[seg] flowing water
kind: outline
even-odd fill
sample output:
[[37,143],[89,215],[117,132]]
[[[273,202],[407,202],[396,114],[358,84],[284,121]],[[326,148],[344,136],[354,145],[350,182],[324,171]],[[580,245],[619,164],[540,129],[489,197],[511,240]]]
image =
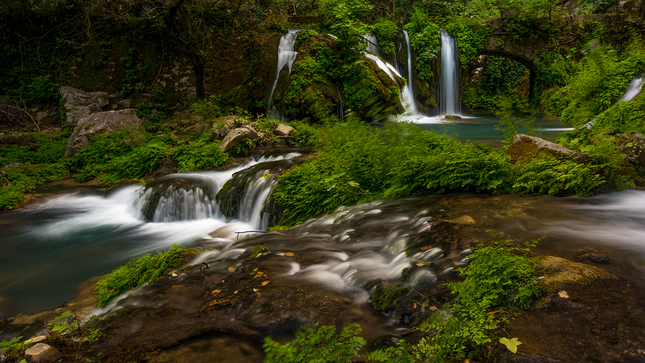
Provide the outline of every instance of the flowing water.
[[[237,235],[241,231],[253,231],[267,227],[262,208],[275,182],[274,178],[267,177],[261,167],[269,161],[293,157],[300,154],[294,153],[284,156],[264,158],[222,172],[201,172],[173,174],[160,178],[146,186],[126,186],[104,195],[100,189],[81,188],[37,204],[18,211],[0,214],[0,225],[3,235],[0,247],[0,295],[10,307],[0,314],[33,313],[58,306],[72,298],[75,286],[91,277],[105,274],[137,255],[167,248],[173,244],[193,245],[200,240],[210,243],[227,243],[251,234]],[[237,173],[250,167],[258,168],[261,172],[251,178],[242,195],[238,212],[232,219],[223,217],[214,199],[220,188]]]
[[458,50],[455,38],[450,35],[446,30],[441,29],[441,69],[440,90],[439,113],[442,115],[461,115],[460,87],[459,76]]
[[629,101],[633,100],[640,92],[642,88],[644,79],[643,76],[638,76],[640,77],[635,77],[630,83],[626,91],[622,97],[621,96],[620,101],[628,102]]
[[368,33],[370,34],[364,34],[363,37],[368,41],[367,44],[367,50],[370,52],[380,56],[380,50],[378,44],[378,42],[376,36],[372,33]]
[[271,91],[269,101],[269,113],[272,118],[282,118],[279,112],[275,110],[274,103],[274,94],[281,74],[285,66],[289,67],[287,74],[291,74],[292,66],[298,53],[294,51],[294,45],[297,38],[297,34],[300,29],[289,29],[288,33],[282,36],[280,39],[278,50],[278,59],[276,76]]

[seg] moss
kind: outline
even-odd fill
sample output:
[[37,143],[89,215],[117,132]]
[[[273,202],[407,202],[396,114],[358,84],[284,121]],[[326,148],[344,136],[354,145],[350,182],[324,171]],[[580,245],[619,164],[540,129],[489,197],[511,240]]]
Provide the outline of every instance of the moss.
[[270,250],[266,247],[261,245],[257,245],[253,250],[252,254],[248,257],[252,259],[257,257],[262,254],[270,252],[268,251]]
[[375,310],[382,312],[387,313],[395,309],[397,306],[396,300],[400,297],[409,292],[410,288],[402,284],[398,284],[384,290],[380,285],[374,294],[369,299],[372,306]]

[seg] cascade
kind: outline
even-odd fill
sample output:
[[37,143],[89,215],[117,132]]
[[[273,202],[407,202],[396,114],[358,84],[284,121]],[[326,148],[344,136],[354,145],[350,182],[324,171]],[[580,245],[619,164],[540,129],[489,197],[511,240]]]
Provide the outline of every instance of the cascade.
[[288,66],[288,74],[290,74],[292,69],[293,64],[298,53],[294,51],[294,45],[297,38],[297,34],[300,29],[289,29],[288,33],[282,36],[280,39],[278,50],[278,56],[277,73],[272,88],[269,100],[269,115],[274,118],[283,117],[276,111],[273,103],[275,90],[279,80],[281,72],[285,66]]
[[416,104],[414,96],[413,83],[412,60],[412,53],[410,43],[409,35],[406,29],[403,32],[405,36],[407,49],[407,59],[408,75],[407,82],[402,94],[403,98],[408,106],[406,110],[414,114],[418,113],[417,112]]
[[458,51],[455,39],[445,30],[441,28],[441,68],[440,91],[440,103],[439,101],[440,114],[461,115],[460,87],[458,61]]
[[644,80],[643,76],[639,76],[641,77],[636,77],[632,79],[625,93],[620,99],[620,101],[624,101],[625,102],[630,101],[636,97],[640,92],[643,86],[643,80]]
[[[262,209],[276,181],[273,175],[266,175],[268,168],[264,166],[278,160],[284,160],[283,155],[276,158],[262,158],[251,163],[224,171],[184,173],[171,174],[158,179],[142,188],[135,194],[130,207],[131,213],[140,220],[155,223],[165,223],[211,219],[233,219],[250,224],[255,229],[267,228],[263,220]],[[239,204],[234,215],[220,212],[222,205],[216,196],[225,184],[239,174],[248,170],[251,172],[244,175],[244,188],[237,193],[235,201]],[[285,157],[289,158],[300,154],[293,153]]]
[[368,41],[368,45],[367,50],[370,52],[380,56],[380,52],[378,46],[378,42],[376,36],[372,33],[371,32],[362,36]]

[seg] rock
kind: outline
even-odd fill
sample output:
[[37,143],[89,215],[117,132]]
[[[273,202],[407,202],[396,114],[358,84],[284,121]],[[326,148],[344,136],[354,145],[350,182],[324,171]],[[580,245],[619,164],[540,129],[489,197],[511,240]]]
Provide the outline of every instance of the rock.
[[0,145],[11,145],[26,146],[32,149],[35,147],[35,143],[36,141],[32,135],[28,134],[14,134],[12,135],[0,135]]
[[234,129],[227,134],[225,138],[221,141],[220,148],[223,150],[228,151],[248,140],[252,140],[263,137],[263,133],[259,132],[251,125],[246,125],[239,128]]
[[610,259],[606,256],[601,254],[591,253],[586,253],[578,257],[582,260],[584,260],[597,263],[608,264],[610,263]]
[[571,285],[584,284],[599,280],[617,279],[616,276],[597,267],[552,256],[547,256],[540,264],[540,268],[546,272],[546,277],[539,279],[539,284],[548,290],[559,291],[564,285]]
[[[19,167],[24,166],[28,166],[33,164],[27,163],[13,162],[15,163],[11,163],[4,166],[3,169],[10,169]],[[6,172],[5,171],[4,176],[6,176]]]
[[561,159],[564,159],[582,162],[589,160],[588,156],[576,152],[562,146],[537,137],[521,134],[516,134],[511,145],[506,152],[511,156],[511,161],[514,163],[520,161],[527,161],[537,156],[548,155]]
[[90,115],[90,114],[102,111],[104,107],[109,105],[109,98],[107,92],[87,92],[71,87],[67,86],[61,88],[60,93],[65,100],[64,108],[66,109],[67,124],[75,125],[82,117]]
[[278,124],[278,125],[274,131],[273,132],[275,135],[280,136],[288,136],[293,130],[293,128],[292,127],[285,124]]
[[[217,119],[213,126],[213,136],[217,139],[224,139],[231,130],[235,129],[237,124],[244,121],[237,116],[233,115],[231,116],[227,116],[221,117]],[[219,125],[223,125],[220,128]]]
[[27,343],[38,343],[46,340],[48,336],[42,335],[29,339],[24,342]]
[[476,222],[471,216],[465,215],[451,220],[446,220],[446,222],[462,225],[471,225],[476,224]]
[[443,119],[446,120],[452,121],[455,120],[461,120],[462,118],[460,116],[456,115],[450,115],[446,114]]
[[98,112],[84,117],[80,119],[72,134],[68,140],[66,150],[66,156],[70,157],[74,155],[89,144],[96,135],[119,131],[130,128],[138,129],[142,127],[142,121],[137,117],[135,109],[127,109],[125,110]]
[[39,343],[25,350],[25,356],[29,362],[39,363],[42,362],[52,362],[58,359],[63,357],[62,353],[57,349],[46,344],[42,343]]

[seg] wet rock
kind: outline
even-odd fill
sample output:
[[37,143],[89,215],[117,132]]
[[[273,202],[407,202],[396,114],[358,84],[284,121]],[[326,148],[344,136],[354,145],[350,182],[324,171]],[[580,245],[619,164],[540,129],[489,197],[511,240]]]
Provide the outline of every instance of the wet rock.
[[456,115],[450,115],[446,114],[443,119],[446,120],[453,121],[457,120],[461,120],[462,118],[460,116]]
[[102,134],[124,130],[130,128],[139,130],[142,126],[142,121],[138,118],[134,109],[125,109],[125,110],[98,112],[81,118],[78,122],[72,134],[68,140],[66,150],[66,156],[71,157],[84,148],[92,141],[95,136]]
[[585,253],[578,258],[581,260],[583,260],[597,263],[608,264],[610,263],[610,259],[606,256],[601,254],[591,253]]
[[[145,221],[152,222],[187,220],[198,219],[198,212],[194,206],[197,199],[203,202],[210,207],[201,212],[214,214],[215,206],[214,202],[215,196],[215,191],[213,185],[209,180],[201,179],[176,178],[169,176],[157,179],[147,184],[137,200],[137,203],[140,207],[140,213]],[[156,219],[155,216],[158,210],[162,211]]]
[[446,220],[446,222],[462,225],[471,225],[476,224],[476,222],[471,216],[465,215],[451,220]]
[[548,256],[540,262],[540,268],[545,271],[546,277],[539,280],[540,285],[550,291],[560,290],[564,286],[578,285],[600,280],[607,280],[617,279],[616,276],[597,267],[552,256]]
[[99,112],[109,105],[109,98],[107,92],[86,92],[69,86],[61,87],[60,94],[65,100],[64,107],[66,111],[67,124],[76,125],[80,119],[93,113]]
[[572,160],[582,162],[589,160],[588,156],[576,152],[562,146],[537,137],[521,134],[517,134],[513,139],[511,146],[508,148],[507,152],[511,157],[512,162],[526,161],[538,156],[549,155],[561,159]]
[[264,134],[258,131],[251,125],[245,125],[245,126],[231,130],[222,141],[220,145],[220,148],[225,151],[229,151],[248,140],[252,140],[260,138],[264,136]]
[[33,343],[33,344],[41,342],[46,340],[48,336],[42,335],[29,339],[24,342],[27,343]]
[[52,362],[63,357],[62,353],[57,349],[46,344],[42,343],[39,343],[25,350],[25,356],[29,362],[39,363]]
[[273,132],[274,132],[275,135],[280,136],[288,136],[293,130],[294,129],[290,126],[283,124],[278,124],[278,125]]
[[35,147],[35,140],[33,136],[29,134],[15,134],[11,135],[0,135],[0,145],[9,145],[26,146],[32,149]]

